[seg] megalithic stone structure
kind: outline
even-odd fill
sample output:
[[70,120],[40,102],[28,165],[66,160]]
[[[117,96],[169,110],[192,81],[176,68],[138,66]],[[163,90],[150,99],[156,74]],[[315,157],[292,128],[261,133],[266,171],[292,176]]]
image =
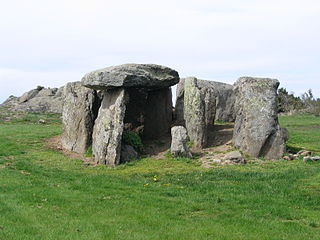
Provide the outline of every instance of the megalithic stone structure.
[[198,81],[195,77],[185,78],[184,85],[184,117],[185,123],[190,139],[193,143],[193,149],[201,149],[207,146],[208,132],[209,125],[213,125],[214,121],[216,105],[215,99],[216,93],[211,89],[207,89],[204,91],[198,87]]
[[[212,91],[216,94],[213,95],[214,99],[209,100],[211,101],[215,101],[216,104],[215,109],[215,115],[214,120],[216,121],[235,122],[235,113],[234,109],[235,101],[235,95],[233,89],[233,85],[215,81],[203,80],[197,79],[197,85],[199,89],[203,92]],[[176,103],[175,108],[176,122],[179,124],[184,124],[184,88],[185,78],[181,78],[179,82],[176,89]]]
[[286,143],[288,136],[287,130],[280,127],[278,122],[277,111],[277,89],[279,85],[279,81],[275,79],[263,78],[242,77],[235,83],[236,105],[236,118],[233,139],[234,146],[254,157],[264,157],[267,159],[280,159],[283,155],[286,149]]
[[92,147],[95,160],[100,163],[112,166],[118,165],[121,161],[121,154],[122,136],[125,125],[130,130],[140,129],[142,138],[149,139],[158,139],[161,135],[170,133],[172,118],[172,95],[170,86],[175,85],[179,80],[179,76],[177,72],[167,67],[151,64],[125,64],[123,65],[115,66],[102,69],[91,72],[85,75],[82,80],[82,84],[91,89],[103,91],[103,100],[94,126]]
[[92,137],[94,122],[97,116],[98,111],[100,104],[100,100],[98,96],[96,91],[85,87],[79,82],[73,82],[65,85],[63,92],[64,99],[63,110],[62,116],[63,116],[62,123],[63,121],[62,147],[68,150],[83,154],[87,151],[88,147],[90,147],[92,143]]

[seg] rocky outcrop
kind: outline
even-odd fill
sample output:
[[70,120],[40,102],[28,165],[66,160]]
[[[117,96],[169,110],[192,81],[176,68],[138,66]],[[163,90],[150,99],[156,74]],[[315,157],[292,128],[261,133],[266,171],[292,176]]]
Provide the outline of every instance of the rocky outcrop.
[[120,164],[121,148],[121,143],[124,124],[124,119],[126,107],[126,95],[125,90],[121,88],[105,91],[103,95],[104,95],[94,127],[92,148],[95,159],[98,163],[113,166]]
[[9,107],[12,110],[16,111],[39,112],[43,112],[62,113],[63,97],[62,92],[64,87],[58,88],[47,88],[39,87],[29,91],[25,93],[20,97],[11,96],[1,105]]
[[40,91],[44,90],[45,89],[39,90],[37,89],[33,89],[23,94],[18,100],[19,103],[23,103],[28,101],[35,97],[35,96],[39,94]]
[[83,77],[82,82],[87,87],[95,89],[108,89],[116,87],[130,88],[134,87],[139,88],[150,88],[148,89],[166,88],[175,84],[179,82],[179,77],[178,73],[174,70],[170,68],[158,65],[152,64],[123,64],[125,65],[114,66],[101,69],[91,72],[87,74]]
[[260,78],[242,77],[235,83],[236,103],[236,118],[233,139],[234,146],[254,157],[264,157],[267,159],[280,159],[283,155],[286,149],[287,131],[279,126],[277,115],[277,89],[279,85],[279,81],[274,79]]
[[96,91],[82,86],[81,82],[73,82],[65,85],[64,89],[64,93],[65,99],[63,107],[63,118],[62,120],[63,124],[62,145],[65,149],[79,153],[85,153],[88,147],[91,146],[92,140],[92,135],[94,122],[97,116],[98,108],[100,104],[100,100],[97,95]]
[[215,102],[215,92],[208,88],[207,91],[202,91],[198,86],[198,82],[196,78],[185,78],[184,95],[184,117],[185,123],[190,139],[193,143],[193,149],[201,149],[207,145],[208,131],[208,127],[213,124],[214,120],[216,103]]
[[172,128],[171,129],[171,134],[172,138],[171,147],[171,154],[175,157],[186,157],[190,158],[193,156],[192,155],[187,145],[188,138],[187,131],[183,126],[176,126]]

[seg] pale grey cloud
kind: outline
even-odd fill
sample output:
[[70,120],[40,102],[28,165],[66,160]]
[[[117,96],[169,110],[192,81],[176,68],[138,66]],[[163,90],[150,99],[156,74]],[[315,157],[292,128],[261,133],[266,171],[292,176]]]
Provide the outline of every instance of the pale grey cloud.
[[220,80],[231,83],[242,75],[262,76],[278,78],[284,87],[299,94],[312,87],[320,97],[318,84],[320,73],[318,65],[320,58],[320,2],[316,0],[241,0],[169,0],[158,1],[144,0],[119,0],[115,1],[105,0],[58,0],[52,1],[28,0],[1,1],[0,16],[0,85],[0,103],[10,94],[18,95],[38,85],[58,86],[70,81],[80,80],[83,73],[102,67],[130,62],[163,64],[178,70],[181,76],[197,76],[204,79]]

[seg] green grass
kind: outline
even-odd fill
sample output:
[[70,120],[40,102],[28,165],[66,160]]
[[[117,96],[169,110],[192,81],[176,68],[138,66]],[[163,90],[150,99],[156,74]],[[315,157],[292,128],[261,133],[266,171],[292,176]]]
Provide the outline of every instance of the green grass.
[[[288,161],[266,162],[262,164],[250,164],[239,166],[219,166],[208,170],[200,168],[196,160],[174,159],[169,156],[162,159],[143,159],[113,168],[102,166],[86,166],[81,160],[68,157],[46,146],[45,138],[61,134],[61,127],[56,116],[48,115],[48,124],[37,124],[40,115],[27,114],[28,122],[20,119],[9,122],[0,122],[0,240],[15,239],[141,239],[283,239],[320,239],[320,162]],[[306,126],[317,125],[319,121],[308,116],[302,117],[281,117],[281,125],[288,127],[291,136],[299,136],[302,127],[305,135],[317,136],[319,129],[310,129]],[[313,138],[309,137],[303,143],[307,150],[313,146]],[[290,146],[301,146],[300,138],[299,144],[290,138]],[[320,146],[314,145],[314,149],[318,151]]]
[[281,126],[286,127],[289,131],[289,136],[288,147],[294,151],[298,151],[302,149],[310,150],[316,153],[316,154],[320,154],[320,118],[313,115],[305,115],[299,116],[282,116],[279,118]]

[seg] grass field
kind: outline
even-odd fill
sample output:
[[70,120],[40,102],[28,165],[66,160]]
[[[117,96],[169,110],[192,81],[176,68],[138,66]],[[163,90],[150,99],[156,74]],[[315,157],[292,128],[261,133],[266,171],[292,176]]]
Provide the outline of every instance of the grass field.
[[312,115],[305,115],[301,116],[281,116],[280,119],[281,126],[285,127],[289,129],[290,137],[288,143],[288,147],[294,151],[302,149],[307,149],[319,154],[320,154],[320,118]]
[[[55,239],[204,239],[320,239],[320,162],[305,163],[301,160],[268,162],[260,164],[253,163],[239,166],[218,166],[209,170],[200,168],[196,160],[176,159],[145,159],[113,168],[102,166],[93,167],[85,165],[81,160],[70,158],[48,147],[45,138],[61,134],[61,128],[58,116],[52,115],[29,114],[8,122],[0,121],[0,240],[21,239]],[[290,135],[289,146],[291,150],[305,148],[320,153],[320,118],[309,116],[280,117],[281,126],[288,127]],[[37,124],[40,118],[45,119],[48,124]]]

